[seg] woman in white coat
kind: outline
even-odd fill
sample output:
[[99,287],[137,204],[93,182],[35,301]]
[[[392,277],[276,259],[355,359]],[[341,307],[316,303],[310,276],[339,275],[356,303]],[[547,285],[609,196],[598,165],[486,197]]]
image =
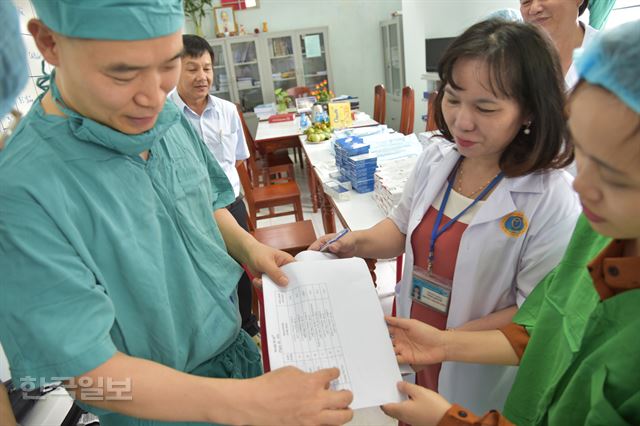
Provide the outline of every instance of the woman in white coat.
[[[390,216],[368,230],[349,232],[328,249],[341,257],[390,258],[405,253],[403,278],[397,289],[397,312],[399,316],[416,318],[436,327],[475,330],[498,328],[509,323],[517,308],[541,279],[556,266],[564,252],[580,210],[577,199],[571,188],[572,177],[562,169],[574,158],[571,148],[563,144],[564,129],[562,71],[553,45],[532,25],[493,19],[476,24],[455,40],[445,53],[439,67],[440,83],[435,114],[442,137],[434,138],[421,155],[406,186],[400,203]],[[451,401],[478,410],[501,409],[515,374],[514,367],[446,363],[441,366],[431,366],[416,376],[417,383],[438,391]],[[334,235],[324,235],[310,247],[315,250]]]

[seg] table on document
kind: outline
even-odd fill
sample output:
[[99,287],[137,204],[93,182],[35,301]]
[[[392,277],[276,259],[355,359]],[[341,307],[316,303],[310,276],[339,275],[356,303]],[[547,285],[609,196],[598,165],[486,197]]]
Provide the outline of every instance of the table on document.
[[[296,288],[286,293],[278,293],[276,299],[276,312],[277,322],[282,325],[281,333],[278,337],[283,340],[288,339],[294,349],[286,355],[285,360],[289,363],[295,364],[304,371],[311,372],[326,368],[337,367],[342,371],[338,380],[334,380],[331,385],[334,389],[351,389],[341,342],[336,325],[326,283],[319,282],[306,287]],[[281,345],[285,343],[277,340],[269,344]],[[286,324],[283,319],[290,319]]]

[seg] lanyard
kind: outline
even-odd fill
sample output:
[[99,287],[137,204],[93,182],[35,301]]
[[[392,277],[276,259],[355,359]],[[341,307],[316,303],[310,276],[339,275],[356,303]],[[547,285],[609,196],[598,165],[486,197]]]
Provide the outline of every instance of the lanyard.
[[486,194],[494,188],[504,176],[502,172],[497,175],[473,201],[473,202],[464,209],[441,228],[440,225],[449,198],[461,161],[459,161],[454,169],[452,178],[449,181],[435,221],[431,236],[430,246],[428,256],[428,271],[431,272],[434,258],[435,245],[437,238],[445,232],[461,217],[480,200],[484,198]]

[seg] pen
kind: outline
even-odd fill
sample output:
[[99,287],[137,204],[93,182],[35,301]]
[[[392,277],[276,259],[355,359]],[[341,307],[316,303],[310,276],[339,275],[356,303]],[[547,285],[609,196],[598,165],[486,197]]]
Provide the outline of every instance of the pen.
[[341,231],[335,236],[324,244],[323,244],[319,250],[320,252],[324,252],[329,246],[330,245],[334,243],[345,235],[349,230],[346,228]]

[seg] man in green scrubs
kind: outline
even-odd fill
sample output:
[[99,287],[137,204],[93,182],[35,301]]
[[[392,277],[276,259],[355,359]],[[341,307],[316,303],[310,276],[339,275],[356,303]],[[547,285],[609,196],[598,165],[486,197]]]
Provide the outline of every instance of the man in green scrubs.
[[233,201],[233,191],[223,171],[185,119],[165,95],[176,86],[179,77],[183,19],[181,0],[118,0],[66,1],[32,0],[39,19],[28,22],[28,28],[45,60],[56,68],[49,81],[49,90],[36,101],[0,155],[0,275],[2,294],[0,340],[8,356],[14,382],[25,387],[63,380],[72,396],[100,415],[101,425],[113,425],[200,422],[234,424],[340,424],[350,419],[351,393],[328,391],[329,382],[339,376],[336,368],[309,374],[290,367],[261,376],[260,354],[248,335],[241,330],[235,288],[245,263],[255,274],[265,273],[284,286],[287,280],[279,267],[293,258],[259,243],[239,227],[224,207]]

